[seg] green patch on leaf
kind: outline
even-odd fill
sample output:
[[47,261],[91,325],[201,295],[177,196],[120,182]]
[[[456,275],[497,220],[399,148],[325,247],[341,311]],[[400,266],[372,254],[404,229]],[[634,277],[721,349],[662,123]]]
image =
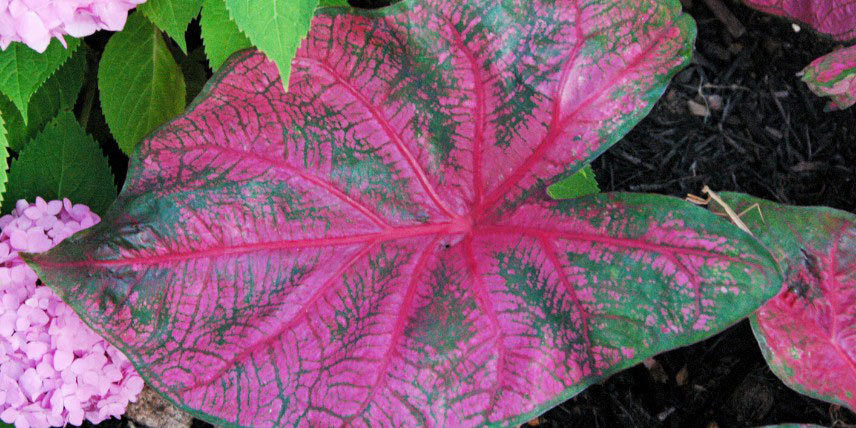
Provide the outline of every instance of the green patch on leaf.
[[0,92],[11,100],[20,112],[25,125],[28,121],[28,111],[27,106],[30,99],[40,86],[66,62],[80,45],[80,40],[68,37],[67,42],[68,48],[63,47],[58,40],[53,39],[47,49],[41,54],[20,43],[13,43],[4,51],[0,51]]
[[231,54],[239,50],[252,46],[252,44],[246,35],[242,33],[235,22],[230,17],[227,9],[224,0],[204,0],[200,23],[205,52],[211,69],[216,71]]
[[0,108],[7,123],[9,149],[19,151],[41,131],[43,127],[61,111],[71,111],[75,104],[79,93],[83,85],[86,66],[86,54],[88,49],[84,46],[76,51],[69,60],[64,63],[31,97],[27,106],[29,120],[25,123],[23,118],[10,99],[0,95]]
[[307,34],[315,10],[318,5],[318,0],[292,0],[288,1],[272,0],[225,0],[226,7],[240,30],[244,32],[252,43],[265,53],[268,58],[276,64],[282,79],[283,86],[287,91],[292,61],[298,47]]
[[557,199],[566,199],[575,198],[591,194],[599,193],[600,191],[594,172],[590,165],[586,166],[573,175],[554,184],[548,187],[547,191],[550,197]]
[[189,24],[199,13],[202,4],[202,0],[149,0],[137,8],[156,26],[168,34],[178,45],[184,53],[188,53],[185,38],[185,32]]
[[120,147],[125,153],[130,154],[134,148],[146,135],[171,118],[181,113],[185,107],[185,82],[181,69],[172,56],[159,31],[138,12],[129,17],[124,30],[113,35],[107,44],[101,59],[98,74],[98,84],[102,109],[108,125]]
[[[5,201],[16,201],[20,199],[34,200],[37,195],[49,200],[54,199],[69,198],[75,202],[86,204],[96,213],[103,214],[115,198],[117,191],[109,165],[97,142],[83,130],[71,112],[62,112],[21,152],[19,157],[12,162],[9,172],[9,184],[5,196]],[[14,206],[12,202],[3,205],[3,212],[8,214]]]
[[318,7],[348,7],[350,6],[347,0],[320,0],[319,3]]

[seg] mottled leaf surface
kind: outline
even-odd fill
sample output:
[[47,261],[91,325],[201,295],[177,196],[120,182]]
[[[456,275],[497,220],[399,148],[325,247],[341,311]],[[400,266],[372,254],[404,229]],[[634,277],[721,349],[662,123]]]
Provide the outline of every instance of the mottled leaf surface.
[[760,241],[769,247],[782,265],[785,275],[785,286],[781,293],[761,307],[752,319],[752,327],[764,355],[772,371],[789,386],[801,393],[823,400],[843,405],[856,411],[856,215],[842,211],[823,207],[799,207],[782,205],[741,194],[725,193],[721,197],[738,212],[757,205],[741,217]]
[[816,95],[827,96],[831,99],[828,109],[844,109],[856,104],[856,45],[846,48],[842,48],[815,60],[803,70],[802,79]]
[[781,279],[772,256],[754,239],[705,210],[671,197],[607,193],[560,202],[548,198],[546,185],[573,173],[617,140],[649,111],[673,74],[689,60],[695,27],[676,1],[483,1],[408,0],[381,11],[321,8],[294,62],[289,92],[283,92],[278,69],[259,52],[241,51],[225,64],[187,114],[160,129],[132,158],[125,189],[100,224],[46,254],[27,256],[39,274],[97,330],[125,352],[149,384],[193,414],[222,426],[454,426],[515,425],[543,412],[600,379],[656,353],[704,338],[748,315],[780,289]]
[[844,41],[856,38],[856,0],[743,0],[744,3],[758,10],[808,24],[817,31],[829,35],[838,40]]

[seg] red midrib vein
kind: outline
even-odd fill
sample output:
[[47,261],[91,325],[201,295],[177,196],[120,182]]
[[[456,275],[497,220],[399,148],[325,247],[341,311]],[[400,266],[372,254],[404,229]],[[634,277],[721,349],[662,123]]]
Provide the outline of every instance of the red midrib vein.
[[[485,214],[499,202],[525,175],[536,163],[542,160],[544,155],[558,140],[560,134],[578,115],[599,98],[607,90],[637,67],[659,44],[661,40],[673,27],[669,26],[655,36],[651,44],[633,58],[627,66],[602,85],[590,95],[572,111],[563,117],[559,117],[561,112],[558,106],[562,89],[570,75],[568,71],[563,72],[554,97],[553,117],[549,128],[545,136],[535,149],[513,173],[485,197],[484,201],[473,210],[473,218],[479,218]],[[570,67],[582,48],[585,40],[579,40],[571,55],[566,67]]]
[[382,128],[408,164],[428,196],[439,210],[449,217],[454,218],[456,217],[441,199],[429,181],[426,174],[414,156],[403,142],[399,134],[394,130],[386,117],[361,93],[348,81],[335,70],[327,64],[321,61],[304,57],[299,57],[294,60],[295,64],[306,63],[313,63],[319,66],[323,69],[351,94],[351,96],[366,108],[374,119]]
[[389,228],[378,232],[338,237],[271,241],[210,248],[196,251],[104,260],[83,260],[66,262],[46,260],[40,260],[39,265],[56,268],[63,267],[98,266],[154,265],[181,262],[194,259],[209,258],[231,255],[238,255],[262,251],[270,251],[300,248],[319,248],[363,243],[368,244],[379,243],[398,239],[439,234],[444,235],[459,233],[457,225],[451,222],[394,228]]

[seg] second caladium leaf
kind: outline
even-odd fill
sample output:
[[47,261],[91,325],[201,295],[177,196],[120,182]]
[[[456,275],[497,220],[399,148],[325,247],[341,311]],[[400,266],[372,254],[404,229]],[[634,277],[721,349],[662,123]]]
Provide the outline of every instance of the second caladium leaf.
[[748,5],[758,10],[808,24],[817,31],[829,35],[838,40],[844,41],[856,38],[856,0],[742,0]]
[[648,112],[671,78],[689,59],[695,25],[674,0],[486,1],[408,0],[380,11],[322,8],[294,62],[289,93],[284,92],[277,68],[258,52],[243,51],[227,61],[189,111],[144,141],[132,159],[123,193],[99,225],[44,254],[28,256],[31,265],[90,325],[122,349],[153,387],[195,415],[222,426],[454,426],[509,425],[528,420],[600,379],[656,353],[705,338],[749,314],[781,287],[776,262],[756,240],[714,215],[676,199],[652,195],[606,194],[565,201],[550,200],[545,186],[576,171],[616,141]]
[[752,320],[752,327],[764,355],[774,373],[788,385],[801,393],[856,409],[856,215],[826,207],[797,207],[778,204],[742,194],[723,193],[722,198],[737,211],[749,210],[740,218],[760,240],[771,249],[785,270],[785,288],[780,294],[760,308]]
[[816,95],[829,96],[831,101],[827,109],[844,109],[856,104],[856,45],[847,48],[843,48],[826,55],[815,60],[803,70],[802,79]]

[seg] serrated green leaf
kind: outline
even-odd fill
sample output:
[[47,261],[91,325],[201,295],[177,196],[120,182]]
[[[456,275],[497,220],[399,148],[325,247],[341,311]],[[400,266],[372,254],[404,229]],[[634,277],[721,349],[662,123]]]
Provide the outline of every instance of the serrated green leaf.
[[185,107],[185,81],[180,68],[172,56],[159,31],[138,12],[129,17],[124,30],[113,35],[105,47],[98,71],[98,84],[102,109],[109,127],[120,147],[125,153],[130,154],[136,145],[150,132],[171,118],[181,113]]
[[202,0],[149,0],[137,8],[156,26],[168,34],[178,45],[184,53],[188,53],[185,38],[185,33],[189,24],[199,13],[202,4]]
[[68,61],[33,94],[27,106],[29,119],[26,125],[20,113],[11,101],[7,97],[0,95],[0,108],[7,122],[9,149],[19,151],[33,138],[38,134],[47,122],[56,117],[59,112],[65,110],[70,111],[74,106],[84,81],[87,49],[85,47],[77,50]]
[[[6,191],[6,200],[13,201],[24,199],[31,201],[38,195],[46,199],[58,199],[66,197],[77,203],[87,204],[95,213],[103,214],[116,197],[116,188],[108,162],[102,153],[98,143],[82,129],[71,112],[61,112],[20,154],[18,158],[12,162],[9,172],[9,185]],[[13,204],[5,204],[4,212],[10,211]]]
[[6,136],[6,130],[4,125],[4,121],[2,116],[2,112],[0,112],[0,203],[3,203],[3,193],[4,195],[7,181],[8,143]]
[[547,191],[550,196],[555,199],[566,199],[575,198],[591,194],[599,193],[600,191],[594,172],[589,164],[570,177],[566,178],[548,187]]
[[287,92],[292,60],[298,47],[307,34],[315,10],[318,5],[318,0],[291,0],[287,1],[273,0],[225,0],[226,7],[239,29],[245,33],[253,44],[266,54],[266,56],[276,64],[281,76],[283,86]]
[[224,0],[204,0],[200,23],[205,52],[211,69],[216,71],[231,54],[239,50],[252,46],[251,42],[230,17]]
[[350,6],[347,0],[319,0],[319,4],[318,7],[348,7]]
[[68,48],[63,47],[58,40],[54,39],[43,53],[38,53],[22,43],[13,43],[4,51],[0,51],[0,92],[10,99],[21,113],[24,123],[28,122],[27,106],[30,99],[39,87],[69,59],[80,44],[80,40],[68,37],[66,39]]

